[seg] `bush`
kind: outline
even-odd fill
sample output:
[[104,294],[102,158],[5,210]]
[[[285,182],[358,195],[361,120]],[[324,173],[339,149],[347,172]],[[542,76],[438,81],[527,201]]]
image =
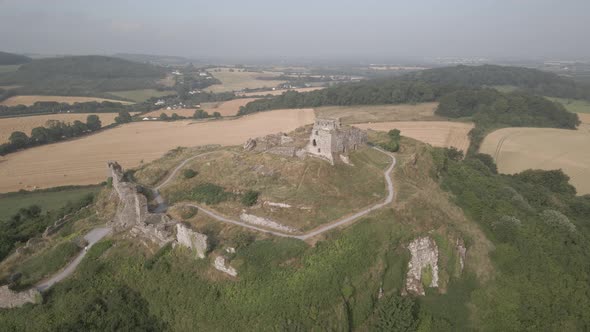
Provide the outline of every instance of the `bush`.
[[256,204],[258,200],[259,194],[259,192],[249,190],[242,196],[241,201],[243,205],[248,206],[252,206]]
[[193,189],[190,195],[190,198],[198,202],[207,204],[212,205],[220,203],[226,201],[231,197],[231,193],[225,192],[224,188],[214,184],[210,183],[205,183],[197,186]]
[[195,170],[191,169],[186,169],[184,170],[183,171],[183,177],[187,179],[193,178],[194,177],[198,174]]
[[183,206],[180,210],[180,214],[181,218],[185,220],[193,217],[197,214],[198,210],[198,209],[192,206]]

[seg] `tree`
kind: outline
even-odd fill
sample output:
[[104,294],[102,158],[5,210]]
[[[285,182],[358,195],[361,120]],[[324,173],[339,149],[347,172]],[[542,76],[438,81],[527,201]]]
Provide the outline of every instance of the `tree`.
[[34,144],[44,144],[48,142],[49,140],[49,135],[48,130],[44,127],[36,127],[32,129],[31,136],[31,142],[32,140]]
[[98,116],[96,115],[88,115],[87,120],[87,126],[89,130],[94,131],[95,131],[101,128],[102,126],[102,124]]
[[120,111],[117,117],[115,117],[115,122],[118,123],[122,124],[123,123],[128,123],[132,121],[132,118],[128,111],[122,110],[124,111]]
[[208,112],[205,111],[201,109],[197,110],[196,110],[193,116],[193,118],[197,119],[201,119],[208,118],[209,116]]
[[29,143],[29,138],[24,132],[18,131],[16,131],[11,134],[9,138],[9,141],[16,149],[26,147]]
[[259,195],[259,192],[254,191],[252,190],[248,190],[243,196],[241,199],[242,204],[246,206],[252,206],[257,203]]
[[161,113],[159,117],[160,120],[164,121],[168,121],[169,119],[168,115],[165,113]]
[[220,118],[221,116],[220,112],[216,112],[218,111],[215,112],[211,115],[215,118]]
[[75,120],[72,126],[73,134],[75,136],[79,136],[81,135],[88,130],[88,126],[84,123],[78,120]]
[[417,318],[418,307],[414,301],[414,300],[408,297],[403,297],[395,295],[383,300],[379,305],[377,313],[378,317],[374,327],[374,331],[416,331],[419,322]]
[[177,113],[173,113],[171,116],[171,120],[175,121],[180,119],[180,117]]

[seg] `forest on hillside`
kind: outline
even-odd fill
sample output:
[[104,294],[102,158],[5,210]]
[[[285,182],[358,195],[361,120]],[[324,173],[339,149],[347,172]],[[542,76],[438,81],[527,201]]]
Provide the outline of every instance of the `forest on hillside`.
[[0,52],[0,65],[18,65],[30,62],[32,61],[32,59],[26,56],[22,55],[4,52]]

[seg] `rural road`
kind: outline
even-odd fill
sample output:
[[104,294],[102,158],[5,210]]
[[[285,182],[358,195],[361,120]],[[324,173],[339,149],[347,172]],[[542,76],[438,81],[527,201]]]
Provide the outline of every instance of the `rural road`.
[[[49,279],[41,282],[34,287],[41,292],[45,291],[56,283],[62,280],[71,275],[86,254],[88,250],[83,250],[80,254],[61,271]],[[100,240],[105,236],[111,232],[111,228],[107,227],[102,228],[96,228],[94,229],[84,236],[85,239],[88,243],[87,248],[89,249],[93,245]]]
[[[285,233],[274,230],[269,230],[236,220],[230,219],[215,212],[196,204],[184,204],[190,206],[195,207],[211,217],[219,221],[236,225],[246,228],[279,236],[304,240],[308,239],[343,225],[350,223],[363,216],[373,211],[381,208],[393,201],[395,191],[391,177],[391,173],[396,164],[396,159],[394,155],[379,148],[373,148],[389,156],[392,160],[390,166],[384,171],[384,175],[387,185],[388,195],[386,199],[381,203],[376,204],[352,215],[331,222],[325,225],[319,227],[307,233],[298,235]],[[209,152],[189,158],[184,161],[172,171],[170,175],[160,184],[154,190],[157,196],[156,200],[161,204],[159,200],[164,201],[157,191],[170,183],[170,182],[180,170],[185,165],[191,160],[213,152]]]

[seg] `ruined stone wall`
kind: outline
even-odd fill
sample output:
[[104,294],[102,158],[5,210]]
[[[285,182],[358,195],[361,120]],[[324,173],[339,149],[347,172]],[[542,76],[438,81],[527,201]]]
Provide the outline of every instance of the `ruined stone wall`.
[[176,237],[179,244],[184,246],[196,252],[197,257],[201,258],[205,258],[206,252],[207,254],[208,245],[207,241],[208,237],[206,235],[193,231],[187,227],[180,223],[179,222],[176,226],[177,233]]
[[296,232],[296,229],[288,226],[283,225],[271,220],[246,213],[242,213],[240,216],[240,220],[247,223],[254,225],[266,227],[277,230],[291,233]]
[[41,294],[37,289],[33,288],[25,291],[17,292],[10,290],[7,285],[0,287],[0,308],[13,308],[20,307],[27,303],[37,303],[41,298]]
[[214,267],[218,270],[223,272],[229,275],[234,277],[238,274],[236,269],[228,265],[226,266],[225,262],[225,258],[222,256],[217,256],[214,262]]
[[339,120],[323,119],[317,119],[312,129],[307,150],[312,155],[326,159],[333,164],[335,159],[338,154],[344,154],[356,149],[367,142],[367,133],[363,130],[353,127],[341,127]]

